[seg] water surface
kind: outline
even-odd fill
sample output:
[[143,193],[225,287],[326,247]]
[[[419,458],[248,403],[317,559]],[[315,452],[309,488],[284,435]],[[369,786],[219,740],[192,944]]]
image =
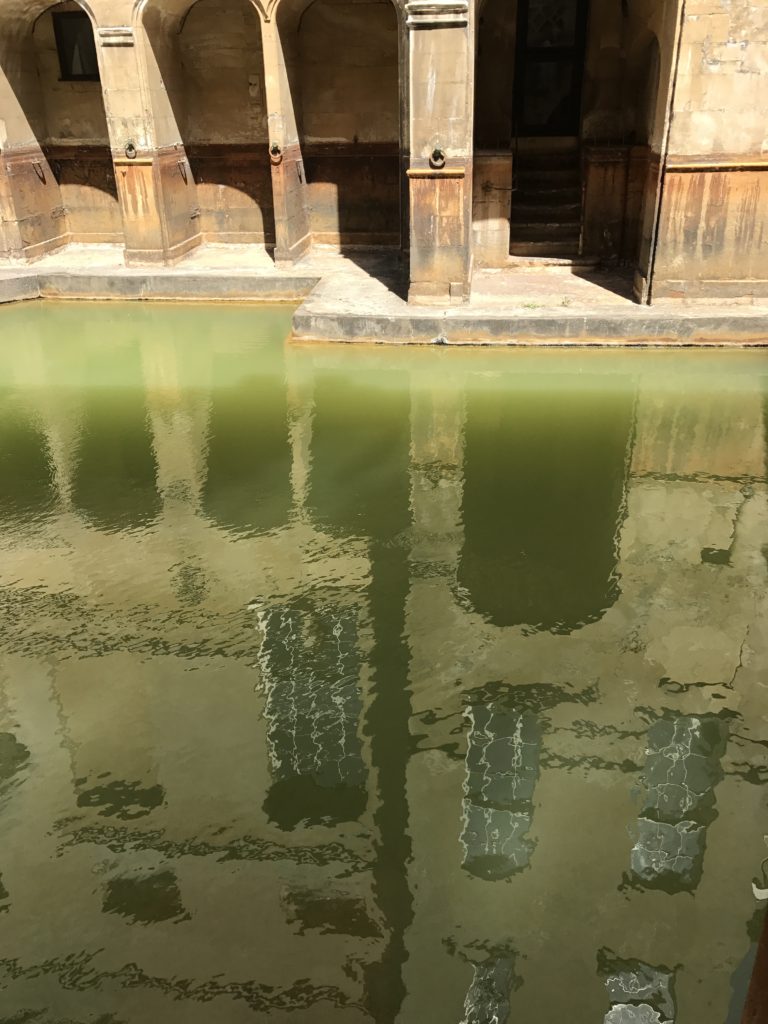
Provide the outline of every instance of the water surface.
[[571,352],[406,350],[285,344],[291,311],[230,306],[39,304],[0,309],[0,1022],[46,1024],[320,1024],[324,1022],[587,1024],[659,1020],[685,1024],[738,1024],[764,910],[751,893],[765,850],[768,690],[766,423],[768,356],[744,352]]

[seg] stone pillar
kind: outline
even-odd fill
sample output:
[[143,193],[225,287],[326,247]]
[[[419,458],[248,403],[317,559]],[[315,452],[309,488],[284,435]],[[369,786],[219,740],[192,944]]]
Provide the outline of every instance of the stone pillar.
[[[146,29],[140,20],[135,27],[120,25],[97,28],[96,37],[106,114],[124,229],[127,262],[167,263],[178,259],[201,241],[195,185],[165,81],[166,67],[162,67]],[[150,12],[153,29],[153,40],[166,64],[179,59],[168,41],[162,50],[157,41],[170,36],[176,25],[161,25],[154,11]]]
[[[0,261],[10,259],[12,252],[10,237],[11,233],[18,235],[13,214],[13,207],[12,198],[10,194],[8,177],[4,160],[0,160]],[[15,248],[18,249],[18,243]]]
[[409,36],[410,132],[409,200],[410,216],[410,282],[409,301],[438,305],[455,304],[468,300],[472,273],[471,227],[474,57],[474,33],[468,0],[408,0],[406,11]]
[[305,196],[306,179],[290,82],[290,59],[275,18],[262,22],[262,31],[269,138],[271,161],[276,244],[274,261],[278,264],[291,264],[303,256],[311,247],[311,236]]
[[59,185],[36,134],[43,117],[42,102],[32,41],[32,27],[27,21],[8,18],[0,21],[0,218],[3,223],[5,255],[20,259],[34,259],[63,246],[69,240],[66,215],[62,203]]

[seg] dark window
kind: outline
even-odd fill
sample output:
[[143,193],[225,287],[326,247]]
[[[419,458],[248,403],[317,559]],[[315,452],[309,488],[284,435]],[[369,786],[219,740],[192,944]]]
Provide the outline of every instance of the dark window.
[[99,73],[95,42],[90,17],[84,12],[56,12],[52,14],[62,81],[99,81]]

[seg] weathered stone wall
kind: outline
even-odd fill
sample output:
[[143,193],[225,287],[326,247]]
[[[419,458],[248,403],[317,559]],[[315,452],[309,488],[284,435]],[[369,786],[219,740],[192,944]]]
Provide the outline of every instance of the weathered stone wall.
[[396,10],[390,0],[318,0],[302,15],[297,34],[298,80],[303,154],[307,177],[307,194],[313,238],[322,243],[398,244],[399,240],[399,147],[398,30]]
[[[52,15],[49,10],[36,21],[33,32],[33,42],[44,118],[39,125],[38,141],[42,146],[58,183],[70,241],[122,241],[122,224],[116,184],[109,145],[109,137],[101,86],[98,81],[65,81],[61,79]],[[57,11],[80,11],[75,2],[57,6]]]
[[768,11],[762,0],[687,0],[676,80],[655,272],[654,294],[768,295],[768,26]]
[[267,111],[261,24],[255,7],[246,0],[200,0],[186,14],[179,37],[179,54],[182,64],[185,99],[182,132],[195,182],[201,232],[207,240],[235,242],[274,242],[274,217],[268,145]]
[[[316,243],[396,245],[411,250],[411,297],[437,303],[461,301],[469,295],[474,247],[481,262],[504,261],[510,166],[485,156],[511,152],[516,5],[494,0],[441,0],[435,5],[418,0],[232,0],[141,0],[90,0],[102,82],[60,82],[48,0],[0,0],[0,194],[5,252],[32,258],[71,239],[114,242],[124,236],[128,261],[172,261],[204,239],[274,244],[278,261],[293,261]],[[582,101],[583,245],[586,255],[621,259],[636,266],[636,294],[648,298],[653,272],[657,294],[755,294],[768,290],[766,154],[768,15],[758,0],[688,0],[678,55],[681,0],[593,0],[588,24]]]

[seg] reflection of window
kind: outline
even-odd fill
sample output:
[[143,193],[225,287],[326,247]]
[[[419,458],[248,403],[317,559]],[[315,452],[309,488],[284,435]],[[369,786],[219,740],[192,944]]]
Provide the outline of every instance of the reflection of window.
[[93,32],[89,16],[84,12],[67,11],[69,12],[54,12],[52,16],[62,81],[99,81],[99,74],[97,56]]

